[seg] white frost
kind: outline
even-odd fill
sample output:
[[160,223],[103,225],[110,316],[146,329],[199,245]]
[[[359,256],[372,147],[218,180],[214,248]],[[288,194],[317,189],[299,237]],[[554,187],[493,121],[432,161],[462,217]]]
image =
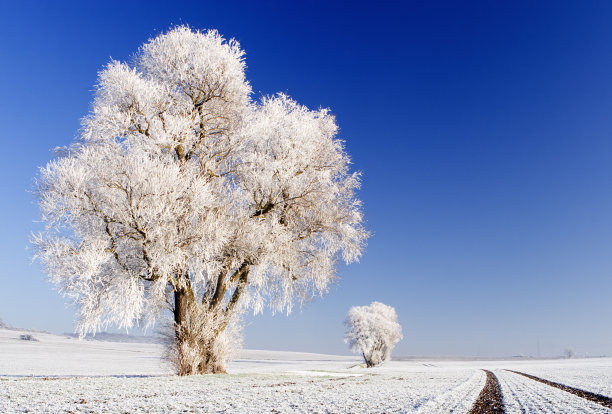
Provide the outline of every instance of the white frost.
[[100,73],[92,109],[84,121],[80,138],[42,169],[37,183],[40,207],[47,230],[33,238],[39,258],[59,290],[79,306],[78,328],[82,334],[110,326],[130,327],[137,323],[152,324],[165,308],[172,307],[174,291],[186,291],[191,302],[204,304],[203,309],[222,308],[226,316],[243,307],[259,312],[266,303],[277,311],[291,311],[294,302],[301,303],[317,294],[323,294],[336,276],[336,261],[353,262],[361,256],[368,233],[363,229],[361,205],[355,194],[360,184],[359,174],[349,170],[350,160],[340,139],[335,119],[328,109],[310,110],[283,94],[252,101],[250,85],[245,78],[244,52],[236,40],[226,41],[217,31],[195,32],[183,25],[146,42],[136,55],[132,65],[112,60]]
[[353,351],[361,353],[368,367],[377,365],[389,358],[394,346],[402,337],[402,330],[400,325],[397,321],[397,315],[394,308],[378,302],[374,302],[368,306],[362,306],[352,307],[348,313],[345,322],[347,329],[345,336],[345,340]]

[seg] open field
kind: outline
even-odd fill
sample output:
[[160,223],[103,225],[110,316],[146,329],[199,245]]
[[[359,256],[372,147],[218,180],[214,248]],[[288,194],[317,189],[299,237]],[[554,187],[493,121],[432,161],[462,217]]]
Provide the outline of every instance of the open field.
[[80,341],[65,336],[41,333],[30,333],[39,341],[26,341],[18,338],[24,331],[0,329],[0,412],[114,412],[228,412],[232,413],[317,412],[353,412],[468,413],[484,387],[487,376],[483,369],[489,370],[499,379],[505,412],[578,412],[611,413],[612,409],[507,370],[515,370],[605,395],[610,396],[610,373],[612,369],[612,358],[564,360],[520,360],[482,361],[418,360],[392,361],[373,369],[361,368],[359,358],[340,356],[286,352],[245,350],[239,359],[229,365],[227,375],[187,377],[175,377],[160,359],[163,349],[160,344],[98,341]]

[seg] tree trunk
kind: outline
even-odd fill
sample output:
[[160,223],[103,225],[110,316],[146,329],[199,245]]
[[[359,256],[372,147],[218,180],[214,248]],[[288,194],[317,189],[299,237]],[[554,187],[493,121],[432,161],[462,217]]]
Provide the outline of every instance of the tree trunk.
[[[214,291],[209,294],[205,294],[201,301],[196,300],[189,284],[174,291],[174,312],[175,357],[175,366],[179,375],[203,374],[208,373],[225,373],[224,364],[227,357],[227,350],[222,350],[223,346],[216,342],[226,329],[235,310],[242,293],[246,289],[250,263],[245,261],[231,275],[223,274],[219,275]],[[229,278],[230,283],[235,283],[235,289],[225,306],[220,306],[227,292],[226,278]],[[189,281],[186,276],[184,280]]]
[[[215,312],[209,310],[208,304],[198,304],[189,289],[181,288],[174,291],[174,330],[175,340],[174,355],[177,374],[183,376],[197,374],[222,373],[226,372],[223,366],[223,360],[216,355],[215,342],[217,336],[222,333],[228,323],[217,320],[213,314],[205,315],[209,312]],[[219,326],[214,325],[220,322]],[[212,332],[215,335],[209,336]]]
[[174,331],[176,348],[175,363],[178,374],[182,376],[192,374],[193,370],[189,363],[189,345],[188,341],[190,336],[188,326],[187,314],[188,310],[188,296],[185,288],[176,289],[174,293]]
[[214,338],[208,345],[206,350],[203,352],[202,359],[198,367],[198,374],[223,374],[227,373],[224,367],[217,359],[213,352]]
[[178,340],[179,330],[180,326],[186,323],[188,303],[188,297],[187,293],[185,289],[177,289],[174,293],[175,301],[174,310],[174,314],[175,328],[177,335]]

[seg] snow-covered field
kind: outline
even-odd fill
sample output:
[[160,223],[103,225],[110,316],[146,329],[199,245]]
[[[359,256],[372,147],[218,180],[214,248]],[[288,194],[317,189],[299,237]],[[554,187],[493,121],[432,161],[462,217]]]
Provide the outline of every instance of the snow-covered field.
[[590,358],[588,359],[573,359],[560,361],[532,361],[521,363],[516,363],[512,365],[511,369],[529,374],[555,382],[596,393],[612,398],[612,358]]
[[612,411],[600,405],[556,388],[532,380],[521,375],[503,370],[498,370],[496,374],[500,382],[504,399],[505,408],[507,413],[551,413],[609,413]]
[[65,336],[41,333],[31,333],[38,341],[26,341],[19,338],[23,331],[0,329],[0,413],[23,412],[49,413],[66,412],[225,412],[234,413],[317,412],[359,413],[366,412],[467,413],[486,382],[483,368],[492,370],[500,380],[507,412],[612,412],[604,407],[504,370],[513,369],[596,392],[609,393],[612,359],[529,361],[446,361],[422,360],[392,361],[373,369],[361,368],[359,358],[302,353],[246,350],[239,359],[228,365],[228,375],[175,377],[161,361],[162,345],[147,343],[119,343],[104,341],[81,341]]

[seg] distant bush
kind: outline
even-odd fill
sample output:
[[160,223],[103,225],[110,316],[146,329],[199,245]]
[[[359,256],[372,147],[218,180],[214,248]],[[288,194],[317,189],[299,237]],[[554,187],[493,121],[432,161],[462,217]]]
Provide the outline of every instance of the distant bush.
[[39,341],[39,340],[30,334],[21,334],[19,338],[19,339],[23,340],[32,341]]

